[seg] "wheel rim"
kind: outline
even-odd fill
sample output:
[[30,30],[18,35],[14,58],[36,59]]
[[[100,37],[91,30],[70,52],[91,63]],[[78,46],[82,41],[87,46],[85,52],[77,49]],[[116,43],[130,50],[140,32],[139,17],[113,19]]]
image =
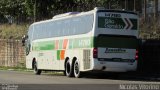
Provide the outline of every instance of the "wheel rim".
[[79,67],[78,62],[75,62],[74,67],[74,71],[76,76],[79,75]]

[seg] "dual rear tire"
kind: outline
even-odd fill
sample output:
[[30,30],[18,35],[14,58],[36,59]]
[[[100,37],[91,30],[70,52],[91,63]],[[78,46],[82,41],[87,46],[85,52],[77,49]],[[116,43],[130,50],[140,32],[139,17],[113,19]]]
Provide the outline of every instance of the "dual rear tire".
[[66,64],[65,62],[65,75],[68,77],[73,77],[73,69],[70,63],[70,60],[67,60]]
[[69,60],[67,60],[67,62],[65,64],[65,75],[68,77],[73,77],[73,76],[77,78],[80,78],[82,76],[82,72],[80,70],[80,65],[78,61],[79,60],[74,60],[72,64],[71,64]]
[[[74,60],[72,64],[71,65],[70,60],[66,60],[68,61],[65,63],[65,70],[64,74],[68,77],[73,77],[80,78],[82,76],[82,72],[80,70],[80,65],[78,61],[79,60]],[[34,74],[36,75],[40,75],[42,71],[43,70],[38,69],[37,66],[37,62],[35,62],[37,61],[33,62],[33,66]]]
[[77,60],[73,63],[73,69],[74,67],[73,71],[74,69],[73,73],[74,71],[74,75],[76,78],[80,78],[82,76],[82,72],[80,72],[80,68],[79,63]]

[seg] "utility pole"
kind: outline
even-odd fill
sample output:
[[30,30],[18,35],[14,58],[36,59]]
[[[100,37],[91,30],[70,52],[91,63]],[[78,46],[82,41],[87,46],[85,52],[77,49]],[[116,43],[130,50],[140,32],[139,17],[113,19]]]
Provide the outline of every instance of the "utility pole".
[[136,0],[134,0],[134,12],[136,12]]
[[128,0],[125,0],[125,10],[128,10]]
[[111,0],[109,0],[108,5],[108,9],[111,9]]
[[145,0],[144,1],[144,19],[146,22],[146,5],[147,1]]
[[34,0],[34,22],[36,22],[36,0]]
[[156,21],[158,14],[158,0],[155,0],[154,3],[155,8],[153,9],[155,9],[154,12],[155,10],[154,14],[154,18]]
[[126,9],[126,0],[125,1],[125,11]]

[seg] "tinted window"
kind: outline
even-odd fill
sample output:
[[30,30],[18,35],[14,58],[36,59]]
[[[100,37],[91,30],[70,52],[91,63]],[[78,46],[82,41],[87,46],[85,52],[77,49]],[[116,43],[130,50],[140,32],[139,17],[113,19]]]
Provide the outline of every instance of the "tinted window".
[[110,35],[101,35],[96,38],[96,42],[94,42],[95,47],[102,47],[117,48],[127,48],[134,49],[138,47],[138,39],[136,37],[130,36],[124,36]]
[[83,34],[87,33],[92,30],[94,17],[92,16],[94,15],[83,15],[85,16],[81,16],[67,19],[52,21],[44,23],[38,24],[37,23],[34,27],[34,33],[33,40],[37,39],[48,38],[55,37],[64,36],[75,35],[79,34]]

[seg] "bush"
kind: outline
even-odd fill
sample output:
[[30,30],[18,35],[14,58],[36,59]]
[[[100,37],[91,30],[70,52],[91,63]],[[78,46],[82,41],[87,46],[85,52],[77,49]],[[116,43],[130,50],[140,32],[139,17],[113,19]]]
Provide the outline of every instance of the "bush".
[[3,39],[21,39],[22,36],[26,34],[28,28],[28,24],[19,25],[13,24],[12,25],[6,24],[2,24],[4,25],[0,25],[0,38]]

